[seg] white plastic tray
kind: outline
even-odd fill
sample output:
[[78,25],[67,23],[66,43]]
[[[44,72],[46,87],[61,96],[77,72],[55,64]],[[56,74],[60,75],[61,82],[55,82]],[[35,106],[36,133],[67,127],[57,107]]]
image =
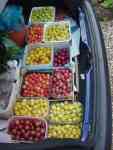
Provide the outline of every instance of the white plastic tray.
[[[45,44],[35,44],[33,45],[27,45],[25,49],[23,63],[23,67],[28,68],[32,68],[30,69],[35,68],[37,68],[35,69],[40,68],[51,68],[53,63],[53,47],[51,45]],[[44,47],[51,48],[51,62],[48,64],[38,64],[34,65],[32,64],[33,65],[29,64],[31,65],[27,64],[26,65],[26,61],[29,51],[33,51],[35,48],[39,48],[40,47]]]
[[[51,75],[52,74],[52,69],[48,69],[47,67],[46,69],[42,69],[42,68],[24,68],[21,70],[21,78],[20,78],[20,83],[19,83],[19,92],[18,92],[18,97],[23,97],[23,98],[27,98],[27,96],[26,97],[24,97],[21,95],[21,89],[22,89],[22,86],[24,81],[24,77],[27,73],[33,73],[34,71],[35,73],[47,73]],[[48,97],[39,97],[39,96],[37,96],[35,98],[48,98],[51,97],[48,95]],[[30,98],[32,98],[31,96]],[[49,85],[50,86],[50,85]],[[50,89],[49,90],[50,90]],[[50,91],[49,91],[50,92]],[[29,98],[29,97],[28,98]]]
[[[47,43],[63,43],[71,41],[71,33],[70,22],[68,21],[61,21],[57,22],[49,22],[44,25],[44,42]],[[62,26],[63,24],[67,24],[68,26],[69,33],[69,37],[67,39],[63,40],[55,41],[57,40],[52,40],[50,41],[46,40],[46,34],[45,36],[47,28],[51,26],[58,25]]]
[[[42,118],[46,118],[48,116],[49,112],[49,102],[47,98],[43,98],[31,97],[23,98],[25,97],[20,97],[16,99],[16,102],[22,102],[24,98],[25,99],[28,101],[30,101],[32,98],[34,101],[38,101],[38,99],[41,99],[43,102],[43,100],[47,102],[48,107],[48,111],[43,113],[46,113],[42,116],[40,117]],[[15,111],[14,114],[15,116],[19,116],[15,114]],[[24,115],[19,115],[22,116],[26,116]],[[32,117],[31,115],[30,117]],[[14,105],[14,107],[15,107],[15,106]],[[37,117],[38,117],[38,116],[37,115]]]
[[[53,96],[51,93],[51,98],[54,99],[61,100],[59,99],[63,100],[67,100],[71,101],[69,100],[73,101],[74,99],[74,71],[72,67],[70,65],[69,67],[67,66],[63,67],[54,67],[53,70],[52,74],[54,74],[54,71],[57,70],[67,69],[71,70],[72,74],[72,79],[70,80],[71,90],[70,94],[67,96],[66,97],[64,96],[58,97],[60,96]],[[51,89],[52,89],[52,84],[50,84]],[[52,90],[50,90],[50,91],[51,91]]]
[[62,66],[56,66],[59,67],[69,67],[71,64],[71,56],[70,45],[68,44],[62,44],[64,43],[61,44],[54,46],[53,50],[54,48],[53,53],[53,65],[55,68],[54,63],[54,58],[55,52],[60,51],[60,49],[65,48],[67,48],[69,52],[69,63],[66,64]]
[[[27,28],[25,40],[26,40],[27,44],[31,45],[38,44],[42,44],[44,39],[44,24],[42,23],[35,23],[37,24],[28,25]],[[28,34],[30,33],[28,33],[30,28],[38,26],[38,25],[42,25],[43,28],[42,39],[40,42],[37,41],[30,43],[28,39]]]
[[[37,13],[39,9],[40,10],[43,8],[47,8],[45,7],[33,7],[31,11],[30,17],[29,20],[29,24],[33,24],[41,22],[41,23],[48,22],[46,21],[35,21],[37,22],[32,21],[32,12],[35,10],[37,10]],[[52,12],[53,16],[51,20],[49,20],[49,22],[52,21],[51,22],[55,20],[55,8],[51,6],[46,7],[52,10]]]
[[[40,120],[44,122],[46,126],[45,135],[43,140],[47,138],[48,131],[48,127],[47,123],[45,119],[33,117],[19,116],[15,116],[11,117],[8,121],[8,124],[7,133],[10,127],[11,122],[12,122],[17,119],[25,119],[23,118],[27,119],[26,118],[30,119],[34,119],[37,120],[35,119]],[[12,142],[15,143],[32,143],[35,141],[27,141],[23,140],[25,141],[18,140],[14,140],[11,138],[12,139],[11,142],[12,144]],[[8,133],[10,136],[12,135]]]

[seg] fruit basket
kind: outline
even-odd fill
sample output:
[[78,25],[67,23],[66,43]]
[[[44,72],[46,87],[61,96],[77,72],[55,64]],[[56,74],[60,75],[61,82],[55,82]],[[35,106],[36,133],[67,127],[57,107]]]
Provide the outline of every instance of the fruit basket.
[[59,68],[47,69],[49,68],[43,69],[23,69],[21,73],[21,77],[20,86],[19,97],[46,97],[50,99],[48,100],[54,100],[52,99],[61,100],[59,99],[68,100],[73,100],[74,98],[74,93],[73,84],[74,80],[73,75],[73,71],[71,68],[67,67],[57,67]]
[[37,117],[46,118],[48,116],[49,110],[49,104],[48,99],[44,98],[34,98],[36,97],[28,98],[24,98],[20,97],[22,98],[18,98],[17,97],[16,102],[14,106],[14,110],[13,108],[14,114],[16,116],[22,116]]
[[26,46],[24,57],[23,64],[24,67],[29,68],[38,68],[36,67],[41,68],[51,68],[53,63],[53,50],[52,46],[43,44],[33,44],[35,45],[30,45]]
[[73,76],[74,74],[73,69],[70,67],[57,67],[53,69],[51,80],[51,85],[50,83],[51,89],[50,87],[51,91],[51,98],[54,99],[72,100],[74,99],[74,76]]
[[27,39],[26,40],[28,44],[31,44],[42,43],[43,41],[44,36],[43,38],[44,34],[44,25],[41,23],[37,24],[33,25],[35,24],[28,26],[26,34]]
[[79,102],[72,102],[74,103],[67,101],[67,102],[65,101],[63,102],[52,102],[50,106],[48,119],[50,123],[65,124],[81,124],[83,120],[83,105]]
[[73,125],[69,124],[49,124],[48,127],[48,138],[57,139],[72,139],[79,140],[81,137],[81,133],[82,125],[78,124],[78,125],[71,124]]
[[58,45],[54,47],[53,60],[53,66],[55,67],[59,67],[70,66],[71,58],[70,45],[68,44],[60,44],[58,47]]
[[35,24],[33,23],[46,22],[53,22],[55,19],[55,8],[50,6],[46,7],[33,7],[30,15],[29,23],[32,24],[32,23]]
[[8,127],[7,132],[11,137],[12,141],[17,142],[22,142],[24,143],[29,142],[27,143],[32,142],[38,142],[43,140],[47,138],[47,123],[44,119],[29,117],[23,117],[19,116],[17,117],[13,117],[9,119]]
[[70,26],[70,22],[68,21],[61,21],[57,22],[53,22],[55,23],[51,22],[47,23],[44,25],[44,42],[47,43],[45,42],[50,43],[48,42],[53,43],[68,42],[71,40],[71,35]]
[[21,72],[21,77],[20,86],[19,97],[44,97],[49,98],[50,96],[50,80],[52,72],[52,70],[50,69],[45,69],[47,70],[41,69],[23,69]]

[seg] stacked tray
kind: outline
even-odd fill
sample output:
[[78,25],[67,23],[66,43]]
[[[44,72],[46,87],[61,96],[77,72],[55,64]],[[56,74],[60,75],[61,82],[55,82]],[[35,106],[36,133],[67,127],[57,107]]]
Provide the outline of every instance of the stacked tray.
[[[42,7],[36,8],[36,7],[32,9],[29,21],[28,29],[26,35],[27,46],[26,46],[21,70],[19,88],[18,92],[13,109],[13,118],[9,121],[8,134],[11,135],[12,140],[18,142],[37,142],[44,139],[49,138],[60,138],[62,139],[67,138],[76,139],[80,139],[81,135],[83,118],[83,106],[80,102],[76,102],[74,98],[74,85],[75,81],[74,76],[76,69],[73,68],[71,64],[72,61],[70,49],[71,40],[70,21],[61,21],[55,22],[55,7]],[[24,130],[20,130],[21,127]]]
[[68,43],[71,39],[70,22],[68,21],[60,21],[58,22],[53,22],[39,23],[33,24],[28,26],[27,32],[26,35],[27,36],[26,40],[28,44],[43,43],[57,44],[62,43],[66,43],[66,42]]
[[61,68],[42,69],[23,69],[21,73],[21,78],[20,89],[19,96],[26,97],[46,97],[50,99],[63,99],[70,100],[71,98],[72,102],[74,97],[73,88],[73,83],[74,79],[73,74],[73,70],[69,67],[64,67],[66,68],[59,67]]
[[42,43],[44,44],[39,44],[27,45],[25,49],[24,55],[23,66],[25,68],[32,69],[36,68],[35,69],[39,68],[43,69],[55,67],[64,67],[68,66],[69,67],[71,63],[71,55],[70,48],[69,44],[63,44],[55,45],[55,46],[50,44],[46,44]]

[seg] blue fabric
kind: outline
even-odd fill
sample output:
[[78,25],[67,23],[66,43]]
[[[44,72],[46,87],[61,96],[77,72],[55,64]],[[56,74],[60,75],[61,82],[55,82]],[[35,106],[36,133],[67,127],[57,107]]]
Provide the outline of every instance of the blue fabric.
[[69,21],[70,22],[71,32],[71,37],[72,37],[70,49],[71,61],[72,62],[70,62],[73,67],[74,69],[75,67],[75,62],[72,61],[72,57],[73,58],[79,55],[80,53],[79,49],[80,41],[80,29],[75,20],[74,21],[71,17],[65,16],[65,20]]
[[13,6],[7,6],[4,10],[0,15],[0,30],[3,31],[10,31],[12,30],[19,31],[23,28],[24,24],[24,19],[22,13],[22,8],[19,6],[11,5]]

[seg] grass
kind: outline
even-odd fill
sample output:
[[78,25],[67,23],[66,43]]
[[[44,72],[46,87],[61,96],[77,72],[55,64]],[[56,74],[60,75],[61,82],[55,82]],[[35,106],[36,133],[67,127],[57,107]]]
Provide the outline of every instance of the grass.
[[95,0],[95,2],[94,4],[94,0],[92,0],[93,3],[96,10],[97,15],[99,19],[99,20],[104,21],[112,20],[113,18],[113,0]]
[[104,0],[101,5],[105,8],[109,8],[107,9],[111,8],[109,9],[113,8],[113,1],[111,0]]

